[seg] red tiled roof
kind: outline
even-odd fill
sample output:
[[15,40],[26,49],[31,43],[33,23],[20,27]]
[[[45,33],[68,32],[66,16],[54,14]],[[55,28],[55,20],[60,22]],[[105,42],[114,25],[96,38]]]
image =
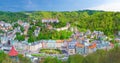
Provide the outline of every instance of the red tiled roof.
[[96,43],[94,43],[90,46],[88,47],[90,48],[95,48],[96,47]]
[[84,47],[84,45],[79,43],[76,43],[76,47]]
[[13,45],[12,47],[9,53],[8,52],[9,56],[17,56],[18,54],[18,53],[15,49]]
[[57,43],[63,43],[65,41],[63,40],[56,40]]

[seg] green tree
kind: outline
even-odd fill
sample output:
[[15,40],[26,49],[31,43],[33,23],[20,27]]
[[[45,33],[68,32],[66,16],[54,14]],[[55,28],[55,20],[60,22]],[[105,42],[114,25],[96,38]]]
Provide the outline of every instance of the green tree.
[[[44,59],[46,60],[42,63],[62,63],[62,61],[57,59],[58,58],[54,58],[48,57]],[[51,60],[52,60],[52,61],[51,62]]]
[[36,39],[36,37],[34,36],[30,36],[28,39],[29,44],[30,43],[35,41]]
[[25,36],[20,34],[21,33],[16,33],[16,38],[14,39],[17,39],[19,41],[24,41],[25,40]]
[[21,26],[20,27],[21,32],[24,32],[24,28],[25,27]]
[[74,54],[76,55],[69,56],[68,61],[68,63],[83,63],[83,61],[84,57],[78,54]]

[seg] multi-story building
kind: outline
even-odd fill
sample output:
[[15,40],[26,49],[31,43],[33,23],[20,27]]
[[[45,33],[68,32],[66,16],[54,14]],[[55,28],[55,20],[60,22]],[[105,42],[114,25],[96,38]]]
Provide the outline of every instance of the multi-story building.
[[71,55],[76,53],[75,49],[76,41],[74,39],[73,41],[68,43],[68,54]]
[[42,23],[58,23],[59,21],[57,18],[55,19],[42,19]]

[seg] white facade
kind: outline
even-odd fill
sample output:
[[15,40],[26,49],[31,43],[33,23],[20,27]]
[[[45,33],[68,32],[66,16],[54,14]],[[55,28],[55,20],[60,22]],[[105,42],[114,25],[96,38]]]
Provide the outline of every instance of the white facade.
[[1,43],[3,44],[7,43],[8,39],[7,37],[1,37]]
[[57,19],[42,19],[42,23],[55,23],[53,22],[57,23],[60,21]]
[[75,54],[75,49],[68,49],[68,54],[71,55]]
[[42,43],[40,41],[39,43],[28,45],[29,52],[30,51],[32,52],[39,51],[40,48],[42,48]]
[[57,31],[66,30],[68,30],[70,26],[70,24],[68,24],[64,27],[60,28],[56,28]]

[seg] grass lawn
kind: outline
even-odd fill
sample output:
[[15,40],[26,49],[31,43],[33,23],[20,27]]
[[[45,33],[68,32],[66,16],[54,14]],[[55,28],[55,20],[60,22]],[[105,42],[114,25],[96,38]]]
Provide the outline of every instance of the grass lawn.
[[46,57],[48,55],[44,54],[31,54],[32,56],[39,57]]
[[57,49],[42,49],[41,48],[40,53],[53,54],[61,54],[63,52],[61,50]]

